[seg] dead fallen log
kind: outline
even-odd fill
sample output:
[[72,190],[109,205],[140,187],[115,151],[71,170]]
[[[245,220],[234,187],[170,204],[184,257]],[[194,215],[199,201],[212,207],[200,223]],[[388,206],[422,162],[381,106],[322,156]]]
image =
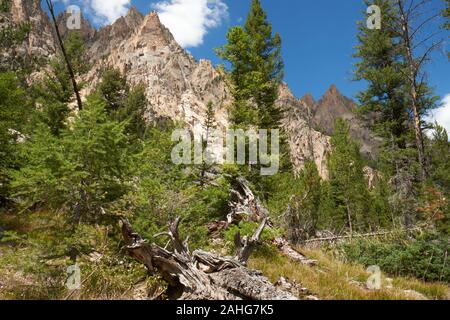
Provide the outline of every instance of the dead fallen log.
[[[257,222],[266,221],[267,225],[269,215],[269,211],[262,202],[253,192],[250,187],[250,183],[242,177],[237,179],[238,187],[233,190],[232,191],[233,198],[230,204],[231,212],[227,217],[228,221],[224,222],[217,222],[209,226],[209,231],[221,231],[228,228],[232,224],[236,224],[245,219],[249,221]],[[282,254],[297,262],[310,266],[316,266],[318,261],[309,259],[297,250],[293,248],[289,242],[283,238],[277,238],[274,242],[275,246],[279,249]],[[235,239],[236,247],[239,248],[239,239]],[[269,225],[268,228],[273,227]]]
[[368,238],[373,238],[391,235],[398,233],[406,233],[410,232],[421,231],[421,228],[417,227],[418,228],[411,228],[399,230],[374,232],[363,234],[356,234],[356,233],[348,235],[338,236],[334,236],[318,238],[311,239],[302,241],[302,244],[307,245],[318,243],[326,242],[330,243],[354,239],[363,238],[361,239]]
[[269,212],[265,207],[258,197],[254,194],[250,187],[250,183],[243,177],[236,178],[237,187],[231,191],[232,195],[232,199],[230,203],[230,207],[231,209],[230,213],[227,217],[227,221],[228,225],[235,223],[239,224],[238,223],[246,218],[249,221],[256,222],[260,222],[264,219],[268,218]]
[[122,232],[128,254],[145,265],[150,273],[160,275],[168,284],[167,296],[171,299],[186,300],[298,300],[295,296],[276,287],[259,272],[246,268],[247,261],[257,244],[267,222],[266,218],[253,237],[240,239],[240,235],[236,237],[237,248],[235,257],[221,257],[208,252],[198,250],[191,253],[188,247],[188,241],[181,241],[178,230],[180,219],[179,217],[169,225],[169,231],[156,236],[167,236],[172,246],[172,251],[148,242],[135,233],[128,221],[122,221]]
[[317,266],[318,262],[315,260],[309,259],[303,254],[297,250],[292,247],[288,241],[282,238],[278,238],[276,239],[275,239],[274,243],[279,250],[286,256],[295,261],[305,265],[312,266]]

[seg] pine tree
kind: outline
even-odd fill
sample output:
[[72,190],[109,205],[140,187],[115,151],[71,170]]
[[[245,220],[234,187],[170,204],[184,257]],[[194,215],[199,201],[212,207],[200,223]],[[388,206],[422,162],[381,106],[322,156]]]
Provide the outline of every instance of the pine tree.
[[101,82],[98,88],[99,92],[107,103],[107,112],[112,116],[116,118],[119,116],[119,113],[123,113],[123,109],[125,105],[128,95],[130,91],[130,87],[128,86],[126,78],[121,74],[119,70],[113,69],[108,69],[103,73]]
[[209,102],[207,106],[207,111],[206,111],[204,127],[206,132],[205,138],[202,142],[202,150],[205,152],[202,158],[202,162],[200,170],[200,183],[201,187],[204,187],[207,181],[206,176],[207,172],[212,168],[209,157],[211,157],[209,147],[210,141],[212,134],[212,132],[217,126],[215,119],[215,110],[213,102]]
[[[359,23],[358,45],[354,56],[360,60],[356,64],[355,79],[368,81],[367,89],[359,93],[358,98],[361,107],[358,112],[371,126],[373,130],[382,140],[377,161],[377,169],[383,177],[375,187],[374,194],[373,215],[382,216],[391,216],[390,220],[395,223],[393,217],[397,216],[402,203],[411,203],[415,183],[417,158],[415,150],[412,148],[414,139],[410,124],[410,113],[408,100],[405,93],[408,89],[407,81],[404,76],[404,67],[401,57],[401,45],[399,41],[397,31],[390,27],[395,24],[397,10],[392,0],[371,0],[366,2],[367,6],[374,4],[380,7],[383,19],[381,29],[368,29],[365,21]],[[390,194],[395,194],[396,204],[389,201]],[[406,205],[404,210],[400,210],[406,214]]]
[[121,121],[128,121],[126,131],[134,137],[141,139],[145,139],[148,126],[146,119],[146,113],[148,109],[148,99],[147,101],[145,86],[143,85],[138,85],[131,89],[125,100],[123,109],[118,111],[116,120]]
[[447,131],[443,127],[436,123],[434,126],[433,138],[430,143],[431,144],[429,149],[430,151],[431,165],[430,176],[433,182],[442,190],[447,194],[450,194],[450,146],[449,139]]
[[5,73],[0,73],[0,208],[4,205],[9,195],[9,190],[10,170],[14,170],[20,168],[20,160],[18,154],[18,147],[19,141],[25,138],[29,128],[29,121],[33,113],[30,101],[27,97],[25,90],[21,88],[21,85],[14,72],[7,72]]
[[[400,48],[395,31],[388,27],[372,30],[367,27],[365,21],[359,24],[358,44],[357,51],[354,56],[360,60],[356,63],[355,80],[364,80],[368,82],[367,90],[359,93],[358,97],[361,107],[359,112],[373,127],[376,134],[383,139],[382,155],[381,159],[386,160],[382,165],[388,170],[384,174],[393,175],[399,174],[401,163],[398,158],[399,152],[407,146],[410,133],[408,108],[404,93],[407,88],[403,74],[399,71],[403,67],[400,58]],[[366,6],[374,4],[379,6],[383,15],[383,25],[392,25],[391,19],[396,13],[391,0],[367,0]]]
[[267,19],[267,15],[262,8],[259,0],[253,0],[249,14],[244,27],[235,27],[230,30],[227,36],[228,44],[218,50],[219,55],[232,64],[231,75],[233,86],[234,103],[231,114],[232,120],[236,126],[245,128],[252,127],[271,129],[278,129],[282,116],[281,111],[274,105],[278,95],[278,88],[283,76],[283,62],[281,56],[281,39],[278,33],[273,34],[271,25]]
[[[408,91],[409,106],[412,117],[412,124],[414,128],[416,147],[420,166],[421,180],[425,181],[428,175],[428,163],[425,152],[425,140],[423,130],[424,123],[423,118],[430,110],[437,107],[436,103],[438,98],[434,96],[426,80],[424,68],[426,63],[430,60],[430,55],[443,43],[443,39],[437,39],[434,30],[430,30],[430,23],[434,21],[439,15],[429,1],[424,1],[414,0],[410,2],[403,0],[395,0],[397,12],[395,23],[390,27],[398,32],[398,36],[401,47],[401,54],[404,65],[403,73],[408,85]],[[424,32],[431,33],[431,36],[423,36]]]
[[111,120],[106,113],[106,104],[98,95],[88,97],[86,106],[75,120],[70,129],[66,128],[61,131],[60,137],[54,136],[49,129],[43,124],[38,125],[33,135],[22,147],[21,155],[25,164],[21,169],[14,172],[12,184],[15,197],[23,201],[22,205],[27,208],[36,204],[41,204],[54,210],[65,209],[74,221],[82,221],[94,222],[102,219],[108,206],[121,198],[130,188],[131,171],[133,167],[130,163],[133,159],[124,130],[126,124]]
[[146,96],[146,90],[144,85],[140,84],[132,88],[128,85],[126,77],[121,74],[120,71],[113,69],[108,69],[103,74],[101,82],[98,88],[99,93],[107,104],[107,112],[112,118],[118,121],[128,121],[127,132],[134,138],[144,139],[146,134],[147,129],[146,114],[148,106],[148,100]]
[[[38,109],[42,109],[41,119],[46,125],[50,127],[52,133],[58,135],[65,126],[67,118],[70,113],[70,109],[69,105],[75,101],[70,74],[68,73],[65,61],[63,57],[59,55],[49,62],[50,71],[46,72],[45,78],[41,81],[36,83],[33,88],[33,94],[38,105]],[[79,33],[71,32],[65,41],[66,53],[67,57],[73,62],[73,73],[78,77],[82,75],[88,71],[88,65],[86,61],[85,53],[86,49]],[[81,87],[84,85],[81,83]]]
[[333,217],[336,226],[346,227],[350,232],[366,229],[370,224],[370,218],[368,215],[370,211],[370,195],[368,191],[368,185],[364,173],[364,164],[360,154],[360,149],[357,143],[351,139],[349,131],[349,125],[342,119],[336,120],[335,133],[332,138],[332,152],[329,158],[328,165],[330,178],[329,181],[330,188],[329,192],[330,200],[333,204],[334,210]]
[[315,162],[307,162],[304,169],[300,174],[296,186],[295,194],[292,198],[285,216],[285,222],[288,238],[293,243],[297,243],[301,240],[305,240],[315,236],[318,227],[320,203],[322,195],[322,181]]

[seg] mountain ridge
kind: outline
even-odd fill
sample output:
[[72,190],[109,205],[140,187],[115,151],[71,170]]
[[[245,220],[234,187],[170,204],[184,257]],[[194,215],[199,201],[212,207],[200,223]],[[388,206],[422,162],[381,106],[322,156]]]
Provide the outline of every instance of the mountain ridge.
[[[153,11],[145,16],[132,6],[126,15],[118,19],[112,24],[96,31],[83,16],[80,31],[87,44],[87,53],[93,67],[82,80],[89,84],[82,92],[83,97],[93,91],[100,81],[103,72],[108,68],[118,69],[125,75],[132,86],[140,84],[144,84],[149,104],[146,119],[167,118],[186,123],[191,129],[202,130],[202,125],[205,121],[207,105],[210,100],[216,107],[216,121],[223,129],[229,126],[228,108],[232,103],[231,89],[225,73],[214,67],[211,61],[203,59],[197,60],[178,44],[171,33],[161,22],[157,13]],[[276,104],[286,112],[282,124],[287,133],[293,161],[297,170],[301,170],[307,161],[315,161],[323,178],[327,177],[326,163],[327,155],[331,151],[330,136],[333,132],[335,119],[340,118],[350,120],[352,136],[361,141],[361,151],[370,158],[374,156],[375,145],[371,134],[357,118],[354,112],[357,106],[351,99],[344,97],[333,84],[317,102],[310,93],[299,99],[293,95],[287,84],[282,84]],[[53,30],[46,13],[28,0],[14,0],[13,11],[22,8],[24,12],[31,5],[32,13],[40,18],[42,30]],[[69,31],[64,27],[67,15],[59,14],[58,23],[65,37]],[[48,49],[41,53],[47,57],[52,55]],[[57,48],[54,33],[52,48]],[[36,38],[36,34],[29,37]]]

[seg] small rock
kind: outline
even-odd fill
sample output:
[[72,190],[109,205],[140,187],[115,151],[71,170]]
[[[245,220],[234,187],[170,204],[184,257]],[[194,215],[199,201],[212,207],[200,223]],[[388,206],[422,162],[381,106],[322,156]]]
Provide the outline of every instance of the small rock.
[[426,296],[416,291],[412,290],[405,290],[402,292],[408,296],[408,297],[413,299],[416,300],[429,300]]

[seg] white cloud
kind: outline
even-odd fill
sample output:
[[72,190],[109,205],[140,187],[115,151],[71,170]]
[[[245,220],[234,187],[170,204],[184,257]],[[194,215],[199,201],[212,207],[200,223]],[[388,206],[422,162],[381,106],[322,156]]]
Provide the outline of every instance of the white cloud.
[[221,0],[168,0],[159,2],[154,5],[154,9],[158,12],[161,22],[170,30],[179,44],[185,48],[190,47],[196,47],[202,44],[204,37],[207,33],[208,29],[218,27],[221,23],[228,15],[228,6]]
[[90,0],[89,4],[93,11],[95,17],[100,24],[109,24],[114,22],[120,17],[124,15],[128,12],[131,0]]
[[444,127],[450,135],[450,93],[446,95],[442,101],[442,107],[438,109],[433,110],[430,116],[426,119],[427,121],[432,123],[436,122],[440,125]]
[[79,6],[83,13],[94,21],[94,23],[102,26],[113,23],[120,17],[127,13],[131,4],[131,0],[57,0],[63,3],[66,8],[70,5],[74,5]]

